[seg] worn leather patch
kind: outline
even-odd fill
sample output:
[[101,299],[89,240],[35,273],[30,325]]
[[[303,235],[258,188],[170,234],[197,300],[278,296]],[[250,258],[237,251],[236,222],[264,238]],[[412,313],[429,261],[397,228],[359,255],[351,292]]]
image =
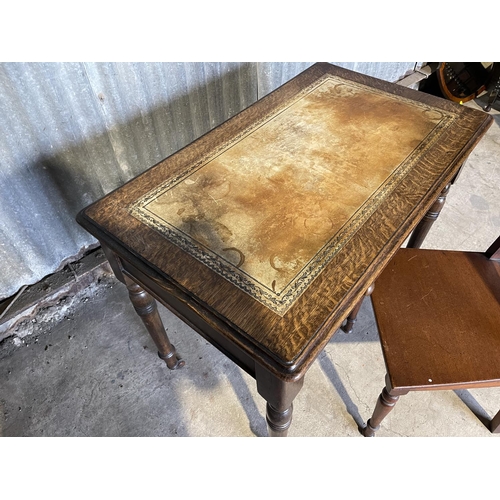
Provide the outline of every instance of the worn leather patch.
[[432,145],[457,115],[359,84],[327,75],[206,157],[189,166],[182,174],[167,180],[130,206],[130,214],[154,228],[185,251],[277,313],[282,316],[320,272],[412,168],[417,159]]

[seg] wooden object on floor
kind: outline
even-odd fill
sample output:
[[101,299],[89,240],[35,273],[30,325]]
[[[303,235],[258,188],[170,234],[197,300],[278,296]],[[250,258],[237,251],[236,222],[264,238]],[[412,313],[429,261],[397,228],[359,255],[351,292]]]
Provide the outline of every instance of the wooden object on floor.
[[441,62],[437,71],[437,79],[442,92],[445,97],[455,102],[463,103],[474,99],[484,91],[489,80],[490,74],[487,68],[480,62]]
[[[400,249],[378,279],[372,299],[387,371],[386,384],[372,416],[363,432],[365,436],[373,436],[383,418],[392,410],[399,396],[414,391],[445,389],[464,389],[500,386],[500,237],[486,253],[434,250]],[[500,426],[500,413],[493,418],[491,430],[497,433]]]
[[456,173],[493,120],[487,114],[451,102],[324,63],[316,64],[240,113],[81,212],[76,220],[101,242],[118,279],[130,278],[256,379],[258,392],[266,401],[270,435],[286,436],[292,417],[292,404],[303,383],[304,375],[352,309]]

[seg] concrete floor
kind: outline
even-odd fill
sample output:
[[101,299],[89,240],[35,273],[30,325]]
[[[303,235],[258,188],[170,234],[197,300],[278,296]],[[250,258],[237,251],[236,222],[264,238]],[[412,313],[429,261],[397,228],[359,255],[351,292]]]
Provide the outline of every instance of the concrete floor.
[[[109,275],[80,295],[62,319],[56,321],[41,313],[0,344],[0,436],[266,436],[265,402],[257,393],[254,380],[160,305],[160,312],[171,339],[186,362],[183,370],[171,372],[158,357],[152,341],[129,303],[126,289]],[[353,335],[337,332],[306,376],[304,387],[294,402],[294,416],[289,436],[331,436],[360,437],[357,427],[369,418],[384,381],[385,369],[370,301],[365,300]],[[427,238],[424,247],[483,251],[500,233],[500,112],[492,110],[496,122],[472,154],[457,184],[452,188],[443,212]],[[493,437],[484,424],[500,409],[500,388],[466,391],[442,391],[413,393],[401,398],[395,409],[382,424],[378,436],[462,436]]]

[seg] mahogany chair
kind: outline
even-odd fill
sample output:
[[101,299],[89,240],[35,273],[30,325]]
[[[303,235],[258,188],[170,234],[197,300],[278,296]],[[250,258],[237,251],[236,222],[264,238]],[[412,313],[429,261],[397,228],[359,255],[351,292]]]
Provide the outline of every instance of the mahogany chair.
[[[400,249],[377,280],[372,299],[387,371],[386,384],[378,400],[374,411],[362,433],[366,437],[373,436],[384,418],[393,408],[400,396],[412,391],[435,390],[443,389],[452,390],[500,386],[500,236],[485,253],[431,250],[408,248]],[[500,432],[500,410],[490,423],[490,432]]]

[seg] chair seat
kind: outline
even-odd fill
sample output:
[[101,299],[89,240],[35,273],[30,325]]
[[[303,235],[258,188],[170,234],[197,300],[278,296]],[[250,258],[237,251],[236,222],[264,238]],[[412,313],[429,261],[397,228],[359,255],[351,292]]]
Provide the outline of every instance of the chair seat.
[[475,387],[486,387],[500,384],[500,262],[489,260],[482,253],[409,249],[404,248],[399,251],[378,279],[372,296],[372,300],[389,377],[392,387],[413,390],[448,389],[469,384]]

